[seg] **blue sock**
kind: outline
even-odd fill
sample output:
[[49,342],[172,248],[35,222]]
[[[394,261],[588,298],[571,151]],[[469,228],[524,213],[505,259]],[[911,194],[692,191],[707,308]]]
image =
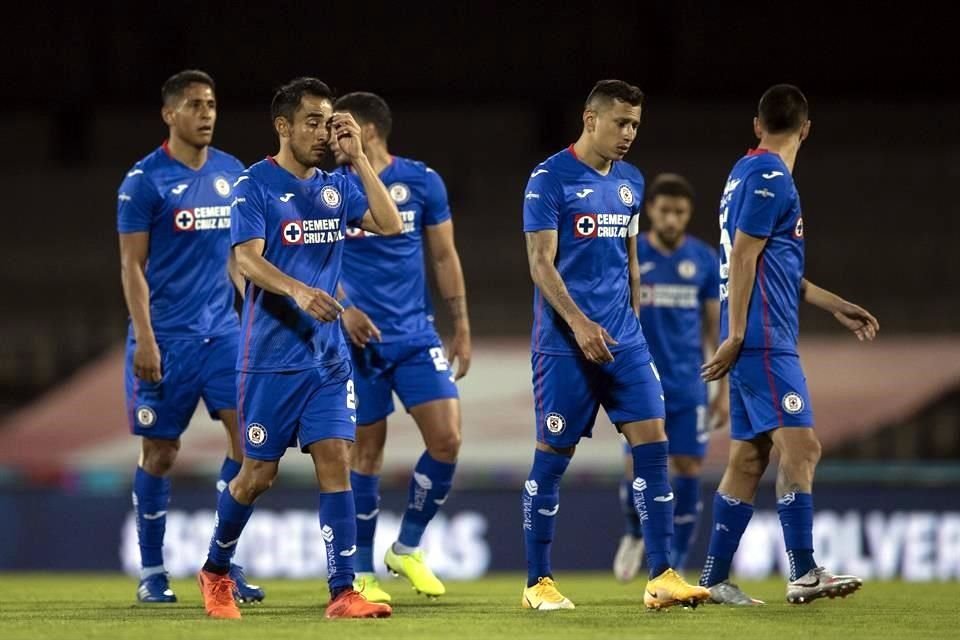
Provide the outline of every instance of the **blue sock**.
[[138,466],[135,473],[132,497],[137,519],[137,528],[142,568],[149,569],[163,566],[163,555],[162,551],[170,492],[170,480],[166,477],[158,477],[150,474]]
[[216,525],[210,544],[207,561],[203,569],[215,573],[224,574],[228,572],[240,536],[253,510],[253,505],[243,505],[236,501],[229,490],[221,491],[217,508]]
[[699,477],[677,476],[672,479],[672,483],[675,493],[674,528],[674,536],[672,541],[671,560],[671,566],[680,572],[685,565],[689,548],[694,536],[701,506],[699,499],[700,483]]
[[524,487],[522,502],[523,524],[528,572],[527,586],[535,585],[540,577],[553,577],[550,562],[550,552],[555,530],[556,517],[559,507],[559,483],[572,458],[539,450],[535,451],[533,466]]
[[625,534],[638,538],[642,538],[642,529],[639,517],[635,508],[632,486],[632,479],[624,479],[620,481],[619,496],[622,511],[625,521]]
[[430,456],[428,452],[424,452],[416,465],[409,485],[408,502],[401,524],[398,541],[404,547],[415,548],[419,546],[426,527],[445,501],[451,488],[456,464],[437,461]]
[[329,493],[321,493],[319,500],[319,519],[321,526],[321,536],[325,547],[327,558],[328,584],[332,595],[346,588],[351,588],[355,578],[354,559],[357,549],[356,509],[352,490]]
[[361,474],[352,470],[350,475],[357,518],[357,551],[355,563],[357,572],[374,573],[373,548],[379,510],[379,476]]
[[812,534],[813,520],[813,506],[812,493],[791,493],[786,494],[778,499],[777,506],[787,552],[790,563],[790,581],[797,579],[816,567],[813,555],[813,538]]
[[239,472],[241,467],[241,462],[225,457],[221,467],[217,484],[217,489],[218,493],[222,492]]
[[667,441],[636,445],[632,450],[634,464],[634,479],[632,485],[635,506],[642,526],[646,549],[646,554],[651,578],[659,575],[670,567],[670,549],[674,528],[673,522],[674,500],[673,492],[669,483],[667,467],[668,445]]
[[709,587],[728,579],[733,558],[738,547],[741,538],[753,514],[753,506],[737,499],[717,492],[714,497],[713,506],[713,527],[707,556],[699,583],[702,587]]

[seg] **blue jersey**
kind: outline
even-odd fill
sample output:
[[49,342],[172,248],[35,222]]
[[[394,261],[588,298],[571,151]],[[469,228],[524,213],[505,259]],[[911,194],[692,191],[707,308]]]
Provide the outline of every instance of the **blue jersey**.
[[715,251],[703,242],[687,234],[680,246],[667,256],[651,244],[648,233],[638,237],[637,252],[641,276],[640,319],[651,353],[658,368],[668,407],[692,406],[706,404],[707,388],[700,375],[700,369],[703,363],[703,314],[704,304],[719,297],[718,259]]
[[[555,265],[573,300],[589,319],[601,325],[619,344],[608,347],[613,352],[646,345],[639,321],[632,309],[628,267],[627,236],[637,234],[639,213],[644,193],[644,180],[639,170],[624,161],[614,161],[607,175],[602,175],[578,159],[572,146],[552,156],[535,168],[527,184],[523,210],[524,232],[556,230],[558,238]],[[570,328],[544,297],[539,289],[535,287],[532,350],[537,353],[560,355],[580,355],[581,351]]]
[[150,293],[151,324],[157,337],[190,337],[222,335],[238,329],[238,319],[233,309],[234,289],[227,270],[227,260],[230,249],[230,206],[233,183],[244,167],[235,157],[210,147],[205,164],[199,169],[192,169],[171,157],[166,143],[135,164],[127,174],[118,191],[117,229],[120,234],[149,232],[148,260],[145,274]]
[[[443,223],[451,218],[445,186],[439,175],[423,163],[394,156],[392,162],[381,172],[380,177],[397,206],[403,221],[403,231],[399,236],[384,237],[353,227],[347,229],[347,240],[344,248],[342,285],[350,301],[369,316],[381,332],[383,342],[410,339],[434,334],[433,313],[426,280],[423,250],[424,227]],[[343,166],[339,171],[350,178],[358,189],[363,190],[359,176]]]
[[767,243],[758,260],[755,283],[750,299],[743,350],[772,350],[796,352],[799,329],[799,310],[800,290],[804,267],[803,223],[799,196],[789,169],[777,154],[757,149],[738,161],[729,175],[720,205],[721,249],[721,340],[727,337],[729,328],[727,290],[728,266],[733,240],[738,229],[751,236],[767,239]]
[[[265,241],[263,257],[283,273],[308,285],[334,295],[340,275],[346,225],[359,223],[367,208],[366,198],[346,176],[317,170],[311,178],[302,181],[278,165],[270,157],[251,166],[236,180],[231,235],[234,245],[258,238]],[[295,371],[335,364],[349,357],[339,322],[323,323],[304,312],[292,298],[264,291],[252,283],[248,283],[245,296],[238,366],[238,371],[257,372]]]

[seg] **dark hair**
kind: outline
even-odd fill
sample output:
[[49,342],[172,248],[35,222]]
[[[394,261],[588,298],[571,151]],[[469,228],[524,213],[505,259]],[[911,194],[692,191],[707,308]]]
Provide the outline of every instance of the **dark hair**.
[[162,101],[165,105],[172,98],[180,96],[189,85],[195,83],[203,84],[209,86],[211,90],[215,90],[215,85],[214,81],[210,75],[203,71],[194,69],[190,69],[176,73],[164,82],[161,89],[161,95]]
[[305,95],[328,99],[332,101],[333,95],[328,85],[318,79],[309,77],[298,77],[279,88],[272,99],[271,108],[271,121],[281,116],[291,122],[294,120],[294,115],[302,100]]
[[370,123],[375,126],[379,135],[384,139],[388,138],[392,128],[392,117],[390,109],[386,102],[378,95],[368,92],[352,92],[342,96],[335,101],[334,111],[347,111],[353,115],[360,125]]
[[758,108],[758,116],[763,129],[772,134],[793,132],[799,130],[807,119],[809,112],[808,102],[800,89],[793,85],[785,84],[777,84],[766,90],[760,100]]
[[677,197],[682,197],[688,199],[692,204],[694,200],[694,191],[692,186],[688,180],[679,174],[669,173],[661,173],[655,177],[646,190],[645,199],[647,203],[652,203],[658,195]]
[[598,101],[611,102],[614,100],[620,100],[632,106],[642,106],[644,99],[644,93],[637,87],[620,80],[612,79],[598,81],[594,86],[590,92],[585,102],[585,107],[589,108]]

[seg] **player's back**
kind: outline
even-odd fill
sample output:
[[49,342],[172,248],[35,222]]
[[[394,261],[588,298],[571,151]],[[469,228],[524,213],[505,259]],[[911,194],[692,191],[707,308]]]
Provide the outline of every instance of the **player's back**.
[[[311,178],[301,180],[281,167],[270,157],[253,165],[238,178],[233,209],[232,242],[239,244],[258,238],[264,239],[263,257],[283,273],[310,286],[333,294],[340,277],[344,232],[348,223],[357,224],[367,208],[366,200],[345,176],[317,170]],[[238,368],[243,371],[295,371],[338,363],[347,357],[339,322],[322,323],[306,313],[288,296],[271,293],[249,283],[245,297]]]
[[[644,192],[644,178],[637,168],[623,161],[614,161],[607,175],[601,174],[578,159],[572,145],[537,166],[531,174],[525,193],[524,208],[524,232],[557,230],[557,248],[555,265],[572,298],[588,318],[604,327],[619,344],[610,346],[612,352],[645,344],[640,324],[631,306],[626,242],[628,235],[635,235],[638,227],[638,215]],[[536,352],[562,355],[579,354],[580,350],[569,327],[535,288],[532,348]]]
[[758,260],[754,288],[751,296],[743,349],[758,349],[795,351],[799,332],[799,312],[800,288],[804,267],[803,223],[799,196],[789,169],[778,155],[761,150],[751,152],[736,163],[728,178],[720,205],[721,247],[721,340],[728,335],[728,294],[729,258],[737,229],[753,237],[767,238],[767,243]]
[[149,232],[149,248],[146,276],[150,292],[151,320],[156,336],[218,335],[236,330],[237,318],[233,310],[234,290],[227,271],[227,260],[230,248],[230,204],[232,197],[232,185],[244,166],[234,157],[210,146],[205,164],[200,169],[193,169],[176,160],[165,143],[140,161],[127,173],[118,193],[118,232],[123,233]]
[[[433,333],[432,318],[433,311],[428,290],[423,248],[425,227],[442,223],[451,217],[444,184],[438,174],[421,162],[394,156],[390,164],[380,173],[380,177],[397,206],[403,222],[403,229],[400,235],[386,237],[367,232],[357,227],[348,228],[344,248],[342,285],[352,303],[367,314],[381,331],[382,341],[416,338]],[[347,167],[341,167],[338,172],[348,177],[358,189],[363,189],[359,177]]]

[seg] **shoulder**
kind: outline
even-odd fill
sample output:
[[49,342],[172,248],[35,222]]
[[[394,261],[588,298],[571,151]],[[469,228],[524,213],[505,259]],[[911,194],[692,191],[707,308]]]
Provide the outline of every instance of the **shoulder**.
[[529,175],[529,184],[534,185],[553,186],[557,187],[561,185],[563,180],[571,176],[571,162],[572,158],[566,149],[554,154],[538,164],[534,167]]
[[212,160],[211,166],[216,170],[221,170],[235,172],[240,172],[244,170],[245,166],[237,157],[213,147],[209,147],[208,152],[210,160]]
[[717,252],[713,247],[702,240],[701,239],[691,235],[687,235],[687,241],[689,244],[691,252],[700,259],[712,262],[717,256]]
[[645,179],[643,174],[639,168],[632,164],[624,161],[618,161],[616,165],[618,176],[622,178],[643,183]]
[[125,183],[133,181],[140,183],[146,182],[153,183],[163,171],[170,166],[169,160],[162,148],[161,146],[139,160],[131,167],[126,172],[124,178]]

